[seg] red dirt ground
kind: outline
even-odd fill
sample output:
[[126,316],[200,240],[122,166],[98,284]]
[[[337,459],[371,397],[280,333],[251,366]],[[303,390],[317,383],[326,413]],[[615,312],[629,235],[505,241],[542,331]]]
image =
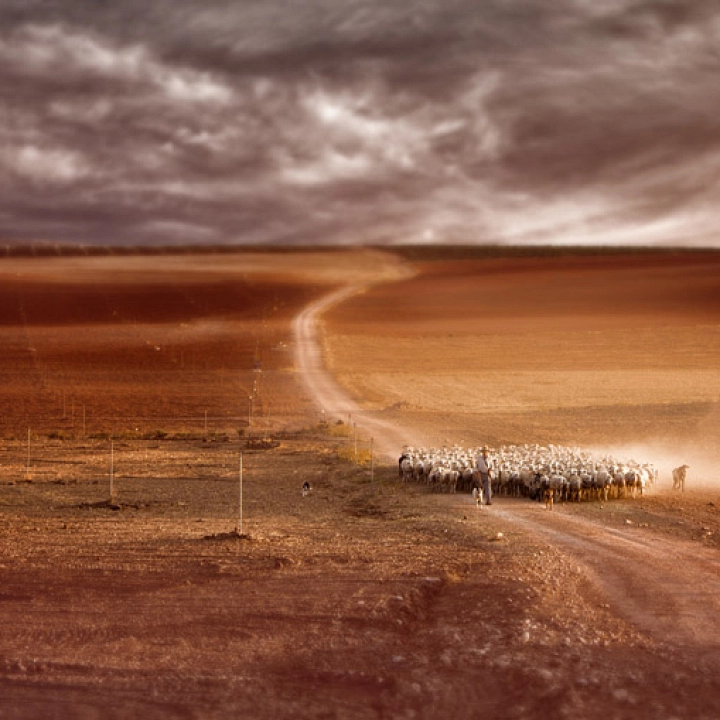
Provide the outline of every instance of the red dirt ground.
[[[0,263],[0,718],[446,717],[717,718],[720,714],[716,612],[720,493],[716,484],[720,339],[720,256],[713,254],[609,254],[563,257],[479,257],[465,251],[440,261],[413,253],[349,252],[203,256],[12,259]],[[405,428],[412,443],[553,442],[643,451],[663,469],[660,487],[641,500],[559,505],[552,514],[530,501],[503,498],[479,512],[468,497],[431,494],[422,486],[398,483],[396,463],[367,459],[368,439],[317,412],[293,366],[291,320],[305,304],[344,284],[366,284],[369,288],[326,313],[323,334],[327,363],[362,407]],[[670,492],[667,469],[684,461],[691,465],[687,493]],[[299,491],[304,479],[314,487],[306,498]]]

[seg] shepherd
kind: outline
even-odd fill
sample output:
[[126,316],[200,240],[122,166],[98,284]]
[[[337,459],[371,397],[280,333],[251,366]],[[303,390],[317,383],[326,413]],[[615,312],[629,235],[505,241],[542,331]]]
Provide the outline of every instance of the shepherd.
[[484,498],[486,505],[492,505],[491,499],[492,495],[490,482],[492,470],[491,463],[488,457],[489,449],[487,446],[483,446],[479,455],[476,461],[476,469],[480,480]]

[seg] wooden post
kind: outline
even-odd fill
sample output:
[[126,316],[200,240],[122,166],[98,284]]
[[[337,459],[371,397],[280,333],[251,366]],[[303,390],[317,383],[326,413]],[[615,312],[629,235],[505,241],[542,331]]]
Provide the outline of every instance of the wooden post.
[[30,480],[30,472],[31,440],[31,433],[30,428],[28,428],[27,435],[27,449],[26,472],[26,480]]
[[238,514],[238,522],[237,531],[241,536],[243,533],[243,455],[241,450],[239,460],[239,491]]
[[373,448],[374,438],[371,437],[370,446],[370,458],[371,480],[371,484],[374,493],[374,465]]
[[114,446],[111,440],[110,455],[110,503],[114,502],[115,498],[114,483]]

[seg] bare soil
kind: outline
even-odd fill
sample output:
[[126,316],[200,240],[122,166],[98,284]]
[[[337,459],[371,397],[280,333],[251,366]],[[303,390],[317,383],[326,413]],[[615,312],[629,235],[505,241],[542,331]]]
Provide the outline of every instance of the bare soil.
[[[8,259],[1,264],[0,380],[0,717],[313,717],[710,718],[720,717],[718,599],[720,595],[720,491],[717,480],[720,257],[710,254],[500,258],[457,257],[441,261],[370,251],[239,255],[220,257]],[[355,423],[362,413],[388,422],[412,444],[545,442],[604,447],[647,456],[661,467],[660,485],[642,499],[558,505],[550,512],[531,501],[501,498],[479,511],[467,495],[440,495],[398,480],[396,459],[370,453],[370,438]],[[292,320],[309,304],[347,284],[367,288],[325,311],[321,328],[326,363],[359,408],[357,419],[320,412],[296,366]],[[686,492],[671,491],[668,469],[686,461],[691,467]]]

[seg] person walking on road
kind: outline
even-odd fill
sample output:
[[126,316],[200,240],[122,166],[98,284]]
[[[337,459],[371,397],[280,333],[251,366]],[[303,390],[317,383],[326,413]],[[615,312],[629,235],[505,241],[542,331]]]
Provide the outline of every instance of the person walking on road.
[[489,450],[487,446],[483,446],[479,455],[476,461],[476,469],[482,486],[485,503],[488,505],[492,505],[491,498],[492,496],[490,479],[492,470],[491,463],[488,457]]

